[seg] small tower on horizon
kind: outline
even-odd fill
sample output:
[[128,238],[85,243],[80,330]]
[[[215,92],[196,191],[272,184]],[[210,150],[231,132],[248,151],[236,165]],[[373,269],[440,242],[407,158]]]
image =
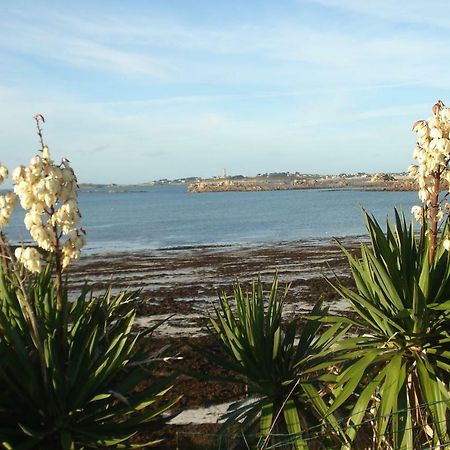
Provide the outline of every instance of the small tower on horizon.
[[224,179],[228,178],[227,172],[225,167],[223,170],[223,178],[226,178]]

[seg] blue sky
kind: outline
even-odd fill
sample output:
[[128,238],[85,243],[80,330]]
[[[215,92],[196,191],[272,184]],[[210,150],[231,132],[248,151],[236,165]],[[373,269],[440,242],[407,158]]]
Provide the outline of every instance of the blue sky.
[[315,173],[402,171],[410,164],[415,139],[410,127],[416,119],[428,117],[433,102],[439,99],[450,104],[450,3],[446,1],[293,0],[279,1],[198,0],[194,1],[55,1],[5,1],[0,18],[0,100],[0,160],[11,168],[28,161],[38,148],[33,119],[35,113],[46,115],[45,138],[55,158],[64,156],[71,160],[81,182],[116,183],[142,182],[155,179],[214,175],[223,173],[251,175],[268,171],[295,171]]

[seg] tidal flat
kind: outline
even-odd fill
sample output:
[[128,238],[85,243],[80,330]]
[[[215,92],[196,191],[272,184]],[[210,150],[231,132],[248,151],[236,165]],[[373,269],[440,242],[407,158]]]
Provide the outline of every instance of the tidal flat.
[[[137,325],[145,326],[166,316],[173,315],[166,325],[157,330],[155,335],[168,335],[166,328],[169,324],[174,336],[195,335],[202,333],[201,325],[213,311],[220,292],[232,293],[232,284],[238,280],[250,290],[252,281],[260,277],[269,288],[275,274],[278,274],[280,289],[290,285],[285,310],[290,316],[299,315],[309,310],[318,299],[323,299],[332,312],[346,310],[346,302],[339,301],[323,276],[349,278],[347,261],[337,244],[331,240],[315,241],[282,242],[263,246],[244,246],[240,245],[187,247],[143,251],[110,253],[85,256],[70,268],[70,282],[72,296],[76,294],[86,282],[93,285],[95,293],[101,293],[110,285],[114,292],[140,289],[141,304],[138,311]],[[358,247],[354,239],[346,239],[342,244],[353,250]],[[185,327],[193,321],[199,325],[194,333]]]
[[[175,410],[181,413],[157,434],[166,440],[161,449],[175,448],[176,441],[181,436],[192,441],[193,448],[201,445],[194,436],[213,434],[219,429],[218,419],[227,403],[244,396],[243,385],[199,380],[186,373],[209,373],[213,375],[226,375],[219,369],[214,367],[193,347],[214,346],[214,342],[208,334],[208,316],[213,315],[220,291],[232,295],[232,284],[238,280],[247,289],[251,289],[251,282],[260,276],[265,286],[269,288],[275,274],[278,274],[280,290],[290,285],[284,310],[285,317],[302,319],[318,299],[322,300],[332,314],[349,314],[349,304],[335,293],[324,278],[337,276],[346,283],[351,284],[350,274],[347,261],[337,243],[331,240],[283,242],[269,245],[239,245],[184,247],[142,251],[105,253],[85,256],[71,267],[69,276],[71,295],[76,295],[86,281],[93,285],[95,293],[100,293],[110,286],[116,291],[141,289],[135,330],[143,330],[159,322],[164,321],[147,340],[146,347],[151,353],[169,344],[171,349],[170,353],[174,358],[162,364],[153,376],[157,377],[176,372],[180,374],[172,391],[171,396],[183,395]],[[346,238],[342,243],[349,251],[358,252],[359,243],[365,237],[355,238]]]

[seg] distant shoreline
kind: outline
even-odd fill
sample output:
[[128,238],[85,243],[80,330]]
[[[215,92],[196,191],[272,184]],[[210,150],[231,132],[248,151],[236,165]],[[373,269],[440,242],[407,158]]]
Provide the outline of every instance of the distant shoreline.
[[163,179],[141,183],[120,184],[112,183],[108,184],[80,183],[79,186],[82,191],[89,191],[106,190],[113,193],[129,191],[161,186],[184,186],[191,193],[214,192],[237,192],[291,190],[317,189],[338,190],[390,191],[415,191],[419,188],[413,178],[404,173],[385,173],[369,174],[365,173],[332,175],[306,174],[283,172],[258,175],[253,177],[239,175],[207,178],[193,177],[174,179]]
[[213,192],[241,192],[291,190],[320,189],[327,190],[352,190],[375,191],[413,191],[417,190],[417,186],[415,182],[408,177],[402,177],[398,179],[391,179],[387,180],[370,178],[364,179],[356,179],[335,177],[330,179],[326,178],[287,181],[285,180],[267,180],[263,181],[252,179],[246,179],[237,181],[229,179],[212,180],[208,180],[192,183],[188,187],[188,192],[194,193]]

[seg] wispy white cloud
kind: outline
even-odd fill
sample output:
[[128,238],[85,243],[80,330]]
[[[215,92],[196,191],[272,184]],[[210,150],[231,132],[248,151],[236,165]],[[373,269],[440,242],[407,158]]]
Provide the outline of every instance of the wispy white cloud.
[[368,0],[364,1],[358,0],[308,0],[308,1],[328,7],[332,7],[341,10],[347,11],[396,23],[409,23],[433,26],[446,29],[450,29],[450,24],[447,19],[450,13],[450,5],[448,1],[444,0],[434,0],[428,3],[420,0],[395,0],[397,1],[383,0],[376,1]]
[[[225,27],[211,27],[204,24],[194,26],[174,18],[154,19],[135,17],[121,18],[110,14],[95,18],[51,12],[42,15],[44,26],[38,26],[28,17],[16,14],[12,20],[4,20],[0,32],[0,44],[5,49],[41,56],[70,65],[109,72],[120,72],[130,75],[182,82],[196,82],[237,84],[246,83],[294,84],[296,79],[300,82],[356,86],[354,84],[416,83],[440,87],[448,84],[442,73],[450,71],[450,61],[441,58],[450,44],[450,36],[426,36],[410,31],[397,30],[394,34],[381,34],[358,33],[350,29],[339,29],[276,18],[270,24],[246,23]],[[374,8],[374,2],[316,0],[324,5],[389,16],[391,11],[397,13],[402,8],[392,6],[397,2],[381,2],[382,7]],[[418,5],[408,8],[419,13]]]
[[119,50],[108,46],[85,40],[79,40],[77,39],[66,43],[64,51],[58,56],[65,61],[83,67],[107,70],[116,70],[128,74],[147,76],[153,76],[157,78],[165,78],[169,75],[170,70],[167,64],[160,61],[147,55],[128,51]]
[[77,34],[77,29],[62,29],[58,27],[54,28],[50,26],[43,27],[18,21],[2,23],[0,31],[0,46],[5,50],[18,52],[47,60],[52,60],[87,69],[96,69],[108,72],[120,72],[130,75],[151,76],[157,78],[165,78],[170,77],[171,66],[161,59],[153,57],[147,54],[126,49],[121,49],[119,45],[109,44],[104,44],[97,40]]

